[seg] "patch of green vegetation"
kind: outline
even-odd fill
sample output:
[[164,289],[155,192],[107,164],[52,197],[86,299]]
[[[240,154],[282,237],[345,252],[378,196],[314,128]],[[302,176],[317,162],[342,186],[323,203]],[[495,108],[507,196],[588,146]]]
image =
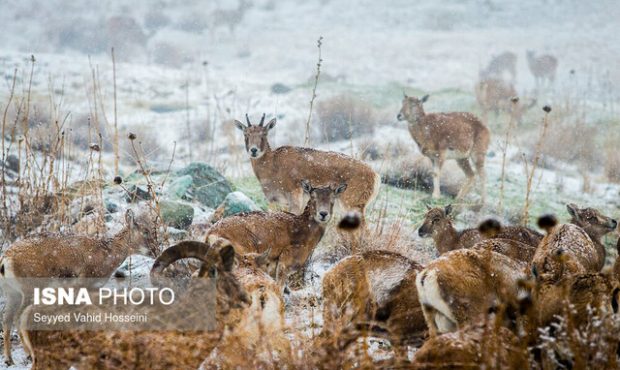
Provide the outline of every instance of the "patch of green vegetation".
[[398,188],[390,185],[382,184],[378,195],[375,201],[369,206],[369,219],[376,220],[382,215],[389,219],[405,219],[413,224],[417,224],[421,222],[427,210],[427,205],[433,207],[441,207],[453,202],[453,198],[448,196],[443,196],[438,199],[432,199],[430,194],[422,191]]
[[255,202],[257,206],[264,210],[267,210],[268,204],[257,178],[254,176],[250,176],[248,177],[229,179],[232,184],[234,190],[242,192]]
[[344,94],[354,96],[371,104],[375,107],[380,109],[400,105],[404,93],[410,96],[420,97],[428,93],[432,97],[425,106],[429,112],[438,111],[473,111],[476,107],[476,103],[475,98],[472,93],[458,89],[445,89],[429,92],[395,82],[388,83],[383,85],[355,85],[343,83],[326,82],[319,87],[335,95]]

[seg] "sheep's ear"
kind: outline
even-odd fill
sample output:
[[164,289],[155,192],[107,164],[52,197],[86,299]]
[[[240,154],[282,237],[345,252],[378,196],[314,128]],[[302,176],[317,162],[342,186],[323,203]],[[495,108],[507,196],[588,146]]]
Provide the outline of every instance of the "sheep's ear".
[[408,98],[407,94],[403,91],[403,95],[404,99],[407,99]]
[[334,192],[336,195],[340,195],[341,194],[346,190],[347,186],[347,184],[345,183],[343,183],[334,190]]
[[234,265],[235,253],[234,247],[231,245],[226,245],[219,250],[219,254],[222,261],[223,270],[226,271],[231,271]]
[[579,220],[579,212],[578,214],[579,209],[578,206],[573,203],[569,203],[566,207],[569,214],[576,219]]
[[302,187],[304,192],[308,194],[311,194],[313,190],[313,188],[309,181],[307,180],[302,180],[301,183]]
[[276,124],[276,118],[271,119],[269,122],[268,122],[266,127],[268,131],[269,130],[270,130],[274,128]]
[[426,102],[428,100],[429,96],[428,94],[426,95],[425,95],[419,100],[423,103]]
[[246,128],[246,127],[243,123],[238,120],[234,120],[234,123],[236,127],[240,130],[244,131]]
[[271,246],[270,248],[261,254],[255,257],[255,262],[258,267],[260,267],[266,265],[269,261],[269,257],[271,250]]
[[425,204],[427,210],[431,210],[432,208],[429,204]]
[[444,212],[446,216],[450,215],[450,213],[451,213],[453,209],[452,204],[447,205],[444,209]]

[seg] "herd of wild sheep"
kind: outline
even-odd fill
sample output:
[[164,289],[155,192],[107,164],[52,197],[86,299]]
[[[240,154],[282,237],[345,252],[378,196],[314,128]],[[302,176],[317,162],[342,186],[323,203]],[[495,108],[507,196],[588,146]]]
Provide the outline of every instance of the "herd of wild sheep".
[[[153,236],[156,228],[147,216],[126,211],[124,228],[109,240],[72,236],[44,236],[17,241],[6,250],[0,260],[1,284],[7,300],[3,320],[5,362],[12,365],[10,332],[15,325],[34,369],[93,368],[184,369],[236,367],[241,358],[252,352],[246,363],[273,368],[301,367],[292,348],[290,330],[284,323],[285,297],[290,276],[303,268],[332,222],[336,202],[347,213],[339,223],[341,236],[360,240],[369,231],[365,211],[378,194],[381,178],[369,165],[344,154],[296,146],[270,147],[268,136],[277,123],[275,117],[266,123],[264,113],[259,123],[233,121],[244,137],[246,150],[259,183],[273,211],[242,213],[222,219],[208,230],[204,242],[183,241],[160,252]],[[485,361],[486,367],[520,369],[529,367],[532,360],[524,348],[534,348],[541,339],[541,328],[552,326],[572,303],[574,310],[572,325],[577,328],[587,324],[595,311],[616,313],[620,291],[620,259],[611,270],[604,269],[606,252],[601,238],[617,229],[617,221],[594,209],[567,203],[571,223],[559,224],[553,215],[543,216],[537,221],[542,233],[524,226],[504,226],[491,219],[472,229],[457,230],[451,222],[452,206],[429,208],[418,231],[419,236],[432,238],[440,256],[425,266],[394,252],[374,250],[348,256],[334,265],[322,280],[323,326],[319,339],[338,342],[335,352],[314,350],[317,355],[338,357],[342,349],[364,336],[380,336],[389,339],[395,354],[403,354],[398,366],[414,368],[477,368]],[[157,257],[151,271],[152,280],[164,274],[167,267],[182,259],[197,259],[202,264],[191,278],[216,277],[216,324],[213,331],[132,332],[80,331],[34,331],[24,328],[24,316],[30,313],[28,290],[19,282],[28,277],[110,277],[128,255],[136,253]],[[432,160],[434,184],[432,198],[439,197],[441,169],[446,160],[455,159],[467,179],[457,198],[462,198],[476,188],[485,203],[485,160],[490,141],[490,130],[475,115],[466,112],[426,113],[423,106],[429,97],[404,96],[397,120],[407,122],[410,133],[423,155]],[[515,76],[515,54],[505,53],[495,58],[481,74],[480,97],[488,97],[504,70]],[[557,62],[554,57],[527,52],[529,66],[538,82],[553,81]],[[556,363],[567,364],[574,360],[558,350]],[[412,356],[407,352],[410,345],[417,348]],[[500,106],[486,98],[493,110]],[[181,299],[197,299],[195,294]],[[491,353],[491,361],[482,352]]]

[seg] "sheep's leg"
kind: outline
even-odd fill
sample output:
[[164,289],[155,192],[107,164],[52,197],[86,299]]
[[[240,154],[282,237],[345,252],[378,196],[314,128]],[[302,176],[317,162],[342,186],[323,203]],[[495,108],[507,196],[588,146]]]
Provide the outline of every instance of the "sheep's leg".
[[5,287],[6,300],[7,300],[3,317],[3,328],[4,350],[5,363],[9,366],[14,363],[11,354],[11,337],[12,327],[15,321],[15,317],[21,305],[22,299],[19,292],[13,291]]
[[461,169],[462,169],[466,176],[466,183],[462,187],[457,195],[457,199],[463,198],[470,191],[475,179],[475,174],[472,168],[470,163],[469,158],[461,158],[457,159],[457,163]]
[[[21,301],[21,305],[19,311],[19,315],[21,315],[17,317],[18,322],[17,327],[18,334],[21,342],[24,348],[25,352],[31,360],[34,354],[31,350],[31,346],[29,342],[27,344],[27,336],[24,335],[25,331],[21,327],[25,325],[22,321],[22,317],[24,310],[32,304],[32,299],[29,295],[22,294]],[[23,319],[26,320],[26,318]]]
[[438,328],[436,324],[435,318],[437,311],[431,306],[427,304],[422,304],[422,310],[424,318],[429,330],[429,337],[432,337],[437,336],[438,330]]
[[478,177],[481,199],[482,204],[484,205],[486,200],[486,183],[485,160],[485,153],[476,153],[473,159],[474,163]]
[[445,152],[444,154],[440,154],[432,159],[433,171],[433,189],[432,198],[436,199],[440,197],[440,183],[441,169],[443,165],[445,158]]

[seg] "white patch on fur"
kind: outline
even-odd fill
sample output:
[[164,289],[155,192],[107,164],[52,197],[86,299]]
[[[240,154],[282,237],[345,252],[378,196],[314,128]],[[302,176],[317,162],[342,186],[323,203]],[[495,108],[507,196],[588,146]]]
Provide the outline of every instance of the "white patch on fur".
[[214,245],[216,241],[219,237],[217,234],[212,234],[208,236],[207,240],[207,244],[211,245],[210,246]]
[[441,313],[439,312],[435,312],[435,316],[434,318],[437,329],[439,333],[445,333],[452,332],[457,330],[457,327],[454,321],[451,320]]
[[[456,320],[453,315],[448,303],[443,299],[437,279],[437,269],[422,270],[416,277],[416,285],[418,292],[420,303],[431,307],[436,311],[434,320],[438,327],[438,331],[442,333],[454,330],[456,326]],[[422,277],[425,277],[423,285],[422,282]]]
[[368,273],[368,277],[370,285],[370,291],[375,301],[380,305],[384,304],[389,298],[389,294],[396,286],[400,284],[403,279],[406,275],[409,267],[409,262],[398,260],[398,262],[391,264],[388,268],[376,269],[371,269]]

